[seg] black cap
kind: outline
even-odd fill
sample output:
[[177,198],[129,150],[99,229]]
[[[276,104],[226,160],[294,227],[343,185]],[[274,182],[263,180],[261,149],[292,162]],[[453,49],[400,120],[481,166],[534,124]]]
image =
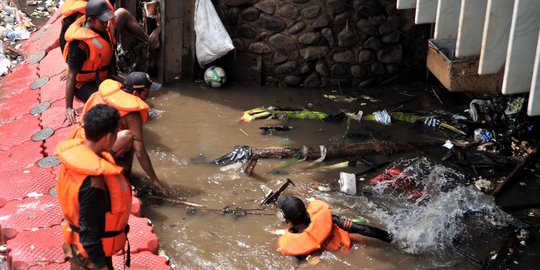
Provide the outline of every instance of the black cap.
[[155,91],[160,89],[162,85],[158,83],[152,82],[148,74],[143,72],[131,72],[127,77],[124,84],[127,89],[132,90],[136,90],[144,88],[148,88],[151,91]]
[[86,16],[89,17],[93,17],[98,19],[103,22],[106,22],[114,18],[114,14],[112,13],[106,0],[89,0],[86,6]]
[[285,219],[289,220],[295,224],[300,221],[303,221],[307,216],[305,205],[302,200],[296,197],[292,196],[285,196],[279,198],[277,202],[277,206],[281,209],[284,215]]

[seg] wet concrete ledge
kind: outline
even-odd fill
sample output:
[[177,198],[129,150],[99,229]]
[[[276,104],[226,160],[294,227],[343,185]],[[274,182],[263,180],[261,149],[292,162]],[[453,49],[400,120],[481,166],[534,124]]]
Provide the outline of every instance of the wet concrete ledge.
[[[0,250],[5,259],[0,263],[1,269],[70,269],[62,250],[63,239],[61,229],[62,214],[54,188],[59,171],[58,162],[53,155],[56,144],[64,140],[73,127],[68,127],[64,122],[64,96],[65,82],[61,75],[65,73],[66,65],[60,52],[58,38],[61,26],[60,11],[57,11],[41,29],[33,33],[21,48],[26,60],[15,68],[13,72],[0,79],[0,157],[1,162],[0,176],[4,184],[0,191],[0,214],[1,244],[6,246],[8,250]],[[130,235],[132,268],[149,269],[171,269],[166,257],[158,255],[158,240],[148,219],[140,216],[140,201],[134,196],[130,221]],[[115,268],[121,269],[124,262],[123,254],[118,254],[112,258]],[[83,103],[74,100],[74,108],[82,107]]]

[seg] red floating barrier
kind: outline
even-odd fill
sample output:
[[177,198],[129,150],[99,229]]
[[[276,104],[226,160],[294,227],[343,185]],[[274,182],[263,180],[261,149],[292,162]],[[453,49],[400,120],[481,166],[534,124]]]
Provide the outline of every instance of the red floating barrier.
[[138,217],[141,217],[141,202],[139,198],[135,197],[135,195],[133,192],[132,201],[131,210],[131,214]]
[[[49,194],[50,190],[56,183],[55,176],[52,169],[48,168],[42,168],[35,166],[24,169],[18,173],[13,174],[8,177],[3,177],[6,171],[0,171],[0,176],[3,181],[3,186],[0,190],[0,198],[3,198],[7,200],[23,199],[29,194]],[[4,226],[3,222],[1,226]]]
[[158,240],[157,236],[153,233],[153,229],[149,222],[148,218],[140,218],[133,215],[130,215],[129,221],[130,229],[128,236],[130,242],[131,248],[131,253],[137,253],[143,251],[149,251],[157,255],[158,247]]
[[64,253],[62,247],[64,241],[60,227],[61,226],[55,226],[50,228],[44,228],[34,231],[20,231],[16,236],[16,237],[7,241],[8,255],[11,262],[11,269],[27,269],[32,266],[41,265],[47,265],[53,263],[64,263]]
[[29,140],[30,140],[33,134],[41,129],[39,125],[39,121],[37,117],[29,114],[10,122],[4,125],[0,126],[0,138],[2,138],[0,141],[0,150],[4,151]]
[[[39,91],[40,91],[40,101],[48,101],[52,103],[56,101],[63,100],[65,96],[66,81],[61,81],[62,74],[50,77],[48,83],[41,87]],[[65,109],[65,101],[62,101],[64,106]],[[64,115],[64,113],[61,114]]]
[[0,99],[4,99],[18,94],[25,90],[30,89],[30,85],[38,78],[36,65],[23,64],[19,64],[14,68],[13,72],[0,79]]
[[49,108],[40,115],[41,124],[42,128],[49,127],[55,130],[66,127],[69,125],[65,119],[65,100],[60,100],[51,104]]
[[44,152],[48,155],[53,155],[57,144],[66,140],[68,135],[74,128],[74,126],[70,126],[70,127],[61,128],[56,130],[54,135],[47,139],[44,144],[45,148]]
[[26,114],[30,114],[32,108],[39,103],[38,98],[39,93],[37,91],[29,90],[30,89],[22,91],[20,94],[10,97],[6,99],[2,100],[2,106],[0,106],[0,123],[7,123],[21,117]]
[[6,179],[16,174],[21,173],[27,168],[43,157],[42,152],[42,143],[29,140],[19,145],[14,146],[6,151],[0,151],[0,160],[2,161],[2,165],[0,168],[0,179]]
[[28,197],[22,200],[16,200],[8,201],[4,207],[0,208],[0,218],[2,221],[2,228],[13,228],[19,231],[35,230],[37,228],[45,228],[60,224],[63,217],[56,197],[46,194],[40,196],[32,197]]
[[40,30],[35,32],[22,46],[22,51],[26,52],[26,56],[31,55],[41,50],[48,52],[60,46],[59,37],[62,24],[61,25],[61,20],[54,20],[51,24],[47,24],[43,26]]
[[[39,69],[38,74],[41,76],[47,76],[50,78],[54,76],[64,74],[67,67],[61,52],[60,47],[58,47],[48,52],[46,56],[39,62]],[[50,81],[47,83],[51,83]]]

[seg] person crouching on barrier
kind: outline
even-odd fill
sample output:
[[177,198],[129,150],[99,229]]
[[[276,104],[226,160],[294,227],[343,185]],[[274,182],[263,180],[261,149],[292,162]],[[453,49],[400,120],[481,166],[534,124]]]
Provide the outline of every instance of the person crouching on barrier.
[[333,215],[330,206],[325,202],[318,200],[311,201],[306,208],[303,202],[299,198],[292,196],[287,196],[278,198],[277,205],[281,210],[284,216],[285,222],[290,226],[278,240],[278,251],[285,255],[294,256],[301,260],[306,259],[308,255],[315,254],[322,251],[345,251],[349,250],[352,242],[362,242],[363,238],[361,235],[379,239],[386,242],[392,242],[392,235],[383,230],[369,226],[357,224],[348,219]]
[[[62,229],[65,241],[64,250],[66,256],[70,261],[71,269],[113,269],[112,256],[124,248],[127,239],[128,225],[132,200],[132,192],[130,183],[122,174],[122,168],[117,166],[109,151],[116,140],[116,132],[120,118],[119,112],[113,107],[102,104],[91,108],[85,116],[85,138],[68,140],[58,144],[55,153],[61,162],[58,182],[56,186],[56,190],[63,215]],[[129,264],[129,244],[128,244],[128,257],[125,264]]]
[[111,150],[113,157],[117,160],[118,164],[124,168],[124,176],[131,177],[131,172],[133,157],[135,155],[144,171],[149,177],[154,188],[163,195],[168,196],[169,193],[166,185],[162,184],[157,176],[145,146],[143,135],[143,127],[148,119],[148,110],[150,107],[145,101],[149,96],[151,92],[159,90],[162,84],[152,82],[148,74],[141,72],[131,72],[127,77],[124,84],[111,79],[107,79],[100,84],[97,92],[91,95],[83,108],[81,114],[83,118],[79,126],[68,136],[72,138],[84,138],[83,127],[85,123],[84,117],[87,111],[98,104],[107,104],[117,109],[120,113],[121,117],[118,129],[118,137]]

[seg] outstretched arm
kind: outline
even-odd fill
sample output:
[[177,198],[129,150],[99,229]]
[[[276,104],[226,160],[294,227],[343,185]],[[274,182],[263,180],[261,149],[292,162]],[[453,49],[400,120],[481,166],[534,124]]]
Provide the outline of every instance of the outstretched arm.
[[386,242],[391,242],[393,238],[392,234],[389,234],[387,231],[366,225],[363,225],[352,222],[352,220],[348,218],[340,217],[332,214],[332,221],[341,228],[346,231],[350,233],[355,233],[370,237],[379,239]]
[[168,196],[168,191],[165,187],[159,180],[156,174],[151,161],[145,147],[143,136],[142,120],[138,112],[132,112],[126,116],[129,124],[129,129],[133,136],[133,145],[135,153],[140,164],[142,168],[145,172],[150,178],[154,187],[160,192],[166,196]]
[[143,28],[141,27],[137,21],[129,11],[123,8],[118,8],[114,13],[116,18],[117,26],[117,32],[128,31],[139,39],[143,41],[154,49],[157,49],[159,46],[159,26],[156,30],[157,36],[153,33],[149,37],[145,32]]

